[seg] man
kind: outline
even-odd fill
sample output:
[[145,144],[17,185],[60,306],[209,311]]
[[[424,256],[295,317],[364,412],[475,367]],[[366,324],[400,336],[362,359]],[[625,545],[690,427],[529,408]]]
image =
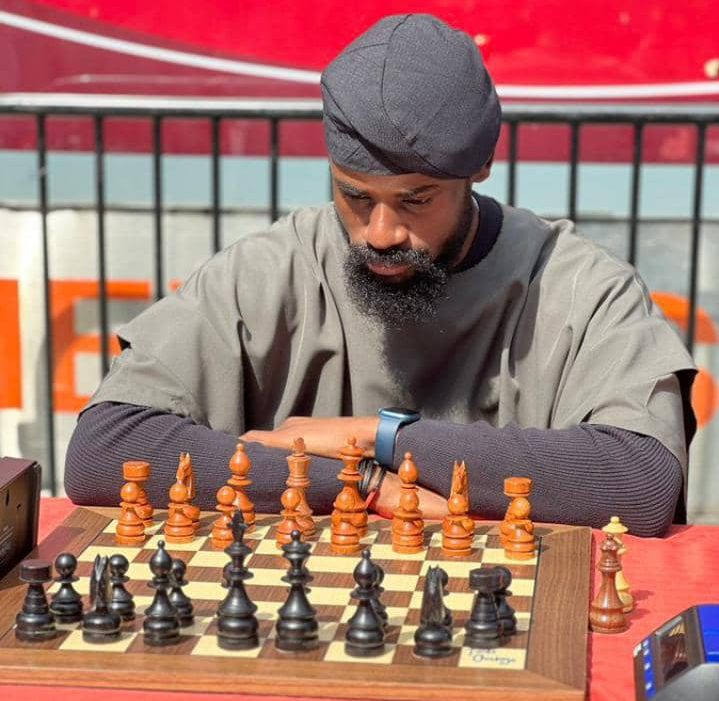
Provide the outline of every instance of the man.
[[80,419],[66,458],[66,490],[75,502],[117,503],[123,460],[143,457],[153,463],[152,497],[163,501],[180,452],[189,450],[198,468],[198,495],[205,508],[214,505],[214,492],[224,482],[237,435],[242,434],[254,464],[252,495],[259,510],[277,511],[286,475],[285,457],[295,436],[303,436],[313,460],[310,500],[316,509],[327,511],[339,489],[337,451],[351,435],[390,472],[365,466],[365,475],[378,490],[372,503],[380,513],[391,514],[397,490],[395,471],[405,451],[412,451],[421,470],[422,507],[429,516],[442,516],[455,458],[468,462],[473,514],[497,519],[506,509],[502,480],[513,473],[534,478],[534,518],[600,526],[617,512],[636,534],[655,535],[666,529],[680,499],[694,417],[687,401],[694,365],[677,336],[656,310],[634,269],[574,233],[569,221],[548,222],[472,192],[489,175],[500,126],[500,109],[492,81],[471,38],[426,14],[386,17],[347,47],[322,75],[324,120],[332,173],[334,205],[298,210],[263,233],[245,237],[203,265],[176,294],[156,304],[118,332],[123,350]]

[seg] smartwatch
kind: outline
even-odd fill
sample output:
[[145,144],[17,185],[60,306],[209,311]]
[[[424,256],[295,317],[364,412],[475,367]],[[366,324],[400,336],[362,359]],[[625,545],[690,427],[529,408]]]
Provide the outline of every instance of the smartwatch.
[[422,417],[419,413],[411,409],[394,407],[380,409],[378,413],[380,419],[375,442],[375,460],[385,468],[392,468],[394,463],[394,457],[396,438],[398,432],[401,427],[415,422]]

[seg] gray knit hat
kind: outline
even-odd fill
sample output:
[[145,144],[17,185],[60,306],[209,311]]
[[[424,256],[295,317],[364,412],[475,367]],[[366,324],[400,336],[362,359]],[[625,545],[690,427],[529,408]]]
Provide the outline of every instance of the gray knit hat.
[[333,161],[351,170],[374,174],[423,173],[438,178],[466,178],[479,171],[491,157],[499,136],[501,111],[492,80],[484,65],[480,52],[468,34],[451,28],[433,16],[424,14],[386,16],[347,47],[324,71],[321,82],[327,148]]

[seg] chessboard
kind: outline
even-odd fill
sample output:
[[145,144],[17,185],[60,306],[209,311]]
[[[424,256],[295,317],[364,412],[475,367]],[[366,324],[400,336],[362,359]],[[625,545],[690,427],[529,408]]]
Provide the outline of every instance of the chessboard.
[[[355,585],[352,573],[359,557],[331,554],[329,518],[319,518],[307,566],[313,577],[308,598],[319,614],[320,646],[315,651],[290,653],[277,650],[273,643],[276,612],[287,597],[288,585],[280,580],[288,566],[273,536],[279,516],[258,515],[256,527],[244,536],[253,553],[245,561],[253,576],[244,586],[258,609],[260,647],[232,652],[218,647],[214,615],[227,590],[220,584],[228,555],[212,548],[209,537],[215,514],[203,514],[197,537],[191,543],[166,545],[169,555],[185,560],[187,585],[183,591],[194,601],[195,621],[174,645],[158,648],[143,644],[142,613],[153,597],[148,563],[162,537],[163,512],[156,512],[152,535],[142,547],[116,545],[114,535],[119,509],[80,507],[43,542],[33,556],[52,561],[61,552],[72,552],[78,560],[76,588],[88,603],[90,572],[95,555],[124,554],[130,562],[128,590],[133,594],[137,612],[135,620],[124,623],[121,639],[105,644],[84,643],[79,624],[58,624],[58,636],[43,642],[20,642],[14,635],[15,616],[21,607],[26,588],[19,580],[17,567],[0,584],[0,674],[6,683],[19,683],[211,692],[230,687],[254,694],[379,699],[497,699],[509,694],[513,700],[585,699],[591,532],[589,528],[535,524],[540,546],[533,560],[507,560],[494,523],[478,522],[471,555],[461,559],[443,557],[441,550],[441,524],[427,521],[423,552],[402,555],[392,551],[390,521],[372,518],[364,544],[385,571],[383,600],[390,618],[385,651],[380,657],[354,658],[344,652],[344,633],[356,603],[349,595]],[[516,612],[519,630],[504,647],[487,650],[463,647],[464,623],[470,615],[474,595],[467,585],[470,569],[499,563],[508,567],[513,577],[509,602]],[[425,571],[437,563],[450,575],[445,603],[453,612],[455,650],[451,656],[439,659],[420,658],[413,655],[413,634],[418,624]],[[59,586],[51,583],[48,595]]]

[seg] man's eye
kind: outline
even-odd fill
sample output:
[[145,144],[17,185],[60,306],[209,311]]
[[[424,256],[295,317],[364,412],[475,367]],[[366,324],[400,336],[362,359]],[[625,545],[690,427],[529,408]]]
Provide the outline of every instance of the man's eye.
[[430,203],[432,198],[419,199],[415,198],[413,199],[407,199],[403,201],[405,205],[416,206],[422,206]]
[[365,195],[356,194],[352,193],[345,193],[345,197],[351,200],[358,202],[368,202],[370,198]]

